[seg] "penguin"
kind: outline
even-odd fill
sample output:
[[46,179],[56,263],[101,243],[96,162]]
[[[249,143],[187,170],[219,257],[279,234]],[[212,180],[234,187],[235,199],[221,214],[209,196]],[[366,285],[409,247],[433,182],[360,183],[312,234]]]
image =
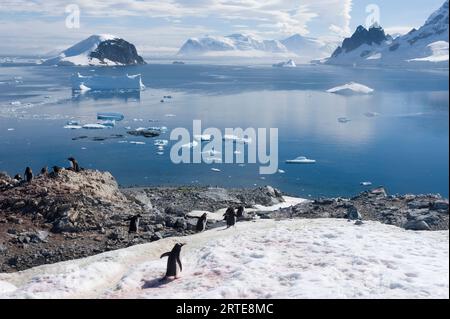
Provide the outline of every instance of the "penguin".
[[244,208],[243,206],[239,206],[237,209],[236,217],[239,218],[243,218],[244,216]]
[[206,229],[207,219],[207,213],[205,213],[198,219],[196,227],[197,232],[202,232]]
[[24,174],[25,178],[28,183],[32,182],[33,178],[33,173],[31,168],[29,167],[27,167]]
[[227,225],[227,228],[230,228],[231,226],[235,226],[236,220],[236,214],[234,208],[230,207],[226,210],[226,211],[224,215],[223,215]]
[[181,249],[185,244],[180,243],[176,243],[172,250],[163,254],[162,254],[160,258],[167,257],[168,257],[166,273],[164,277],[160,281],[166,280],[172,277],[176,279],[179,277],[179,274],[182,270],[182,264],[180,259],[180,255]]
[[17,174],[14,176],[14,180],[19,181],[19,182],[22,181],[22,178],[20,174]]
[[80,172],[81,171],[78,163],[76,159],[72,157],[69,157],[68,159],[71,163],[71,169],[76,172]]
[[139,231],[139,226],[140,218],[143,217],[139,214],[134,216],[133,216],[127,220],[131,220],[130,221],[129,227],[128,234],[135,233],[137,234]]
[[48,173],[48,168],[46,165],[43,169],[42,167],[40,174],[41,172],[41,175],[47,175]]
[[53,166],[53,173],[57,174],[55,175],[59,174],[62,170],[62,168],[58,166]]

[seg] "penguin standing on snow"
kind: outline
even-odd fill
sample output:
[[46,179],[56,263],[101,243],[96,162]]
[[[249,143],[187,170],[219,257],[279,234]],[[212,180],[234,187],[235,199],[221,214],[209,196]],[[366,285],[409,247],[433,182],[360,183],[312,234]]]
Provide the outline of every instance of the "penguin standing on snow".
[[129,219],[130,221],[129,227],[128,234],[135,233],[137,234],[139,231],[139,226],[140,218],[143,217],[139,214],[134,216]]
[[81,170],[79,165],[76,159],[72,157],[68,158],[69,162],[70,160],[71,165],[71,169],[76,172],[80,172]]
[[236,222],[236,214],[234,208],[230,207],[226,210],[226,211],[224,215],[223,215],[227,225],[227,228],[229,228],[233,226],[235,226]]
[[239,206],[237,209],[236,217],[239,218],[243,218],[244,216],[244,208],[243,206]]
[[167,268],[165,276],[161,279],[161,281],[166,280],[170,278],[175,278],[176,280],[179,276],[179,275],[182,270],[182,264],[180,258],[180,257],[181,248],[186,244],[176,243],[172,250],[163,254],[162,254],[160,258],[167,257],[168,257]]
[[33,173],[31,168],[29,167],[27,167],[24,174],[25,178],[28,183],[32,182],[33,178]]
[[198,220],[197,222],[196,229],[197,232],[202,232],[206,229],[207,219],[207,213],[204,213]]

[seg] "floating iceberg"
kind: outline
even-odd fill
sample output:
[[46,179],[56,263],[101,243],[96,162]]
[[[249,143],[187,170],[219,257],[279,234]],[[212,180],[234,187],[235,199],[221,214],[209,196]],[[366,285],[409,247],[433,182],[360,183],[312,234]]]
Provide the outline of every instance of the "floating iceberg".
[[355,82],[351,82],[340,86],[338,86],[331,89],[327,90],[328,93],[340,94],[342,95],[363,94],[370,94],[374,92],[375,91],[371,88],[362,84],[360,84]]
[[91,90],[109,91],[122,90],[126,90],[139,91],[144,89],[145,87],[142,82],[141,74],[134,75],[114,76],[106,76],[94,75],[84,76],[78,73],[72,76],[71,81],[73,90],[83,92],[83,88],[87,88]]
[[372,182],[366,181],[364,182],[359,183],[363,186],[372,186]]
[[102,113],[97,113],[97,119],[100,120],[111,120],[120,121],[124,119],[124,115],[119,113],[109,112],[106,112]]
[[291,164],[312,164],[316,163],[316,160],[305,158],[307,157],[301,156],[295,159],[291,160],[286,160],[286,163]]
[[140,145],[145,145],[146,143],[145,142],[135,141],[130,141],[129,144]]
[[278,68],[287,67],[294,68],[296,67],[296,63],[291,59],[290,60],[286,62],[282,62],[275,64],[273,64],[273,67],[280,67]]
[[379,116],[379,113],[375,112],[367,112],[364,114],[366,117],[370,117],[368,118]]
[[154,145],[157,146],[161,146],[163,147],[168,145],[168,140],[164,140],[158,139],[160,140],[155,140]]
[[223,138],[224,141],[233,141],[234,143],[238,143],[249,144],[253,141],[252,140],[251,138],[242,138],[235,135],[224,135]]
[[199,141],[211,141],[212,139],[212,135],[210,134],[203,134],[201,135],[194,135],[194,139],[198,140]]
[[71,130],[80,129],[84,127],[80,125],[68,124],[66,125],[62,128],[67,129],[73,129]]
[[99,124],[109,127],[115,127],[116,123],[116,121],[114,120],[101,120],[96,123]]
[[81,127],[84,129],[103,129],[108,128],[107,126],[100,124],[86,124]]
[[198,142],[194,140],[193,142],[185,144],[180,147],[184,148],[194,148],[198,146]]
[[211,171],[216,172],[221,172],[221,170],[216,168],[211,168]]

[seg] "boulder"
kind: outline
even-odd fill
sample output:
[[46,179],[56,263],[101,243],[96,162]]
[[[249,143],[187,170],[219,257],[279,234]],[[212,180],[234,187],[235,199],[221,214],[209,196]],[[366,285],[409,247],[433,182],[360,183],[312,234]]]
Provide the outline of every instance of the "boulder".
[[404,226],[404,227],[406,230],[423,231],[430,231],[431,229],[427,222],[423,220],[409,220]]

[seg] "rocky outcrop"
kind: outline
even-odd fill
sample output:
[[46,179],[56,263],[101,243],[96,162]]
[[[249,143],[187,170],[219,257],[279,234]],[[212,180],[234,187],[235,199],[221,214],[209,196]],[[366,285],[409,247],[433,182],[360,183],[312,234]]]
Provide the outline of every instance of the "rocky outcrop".
[[105,63],[106,60],[113,61],[120,64],[125,65],[134,65],[145,64],[144,59],[138,55],[137,51],[134,45],[122,39],[112,39],[101,42],[96,49],[96,50],[90,53],[90,58],[95,58]]

